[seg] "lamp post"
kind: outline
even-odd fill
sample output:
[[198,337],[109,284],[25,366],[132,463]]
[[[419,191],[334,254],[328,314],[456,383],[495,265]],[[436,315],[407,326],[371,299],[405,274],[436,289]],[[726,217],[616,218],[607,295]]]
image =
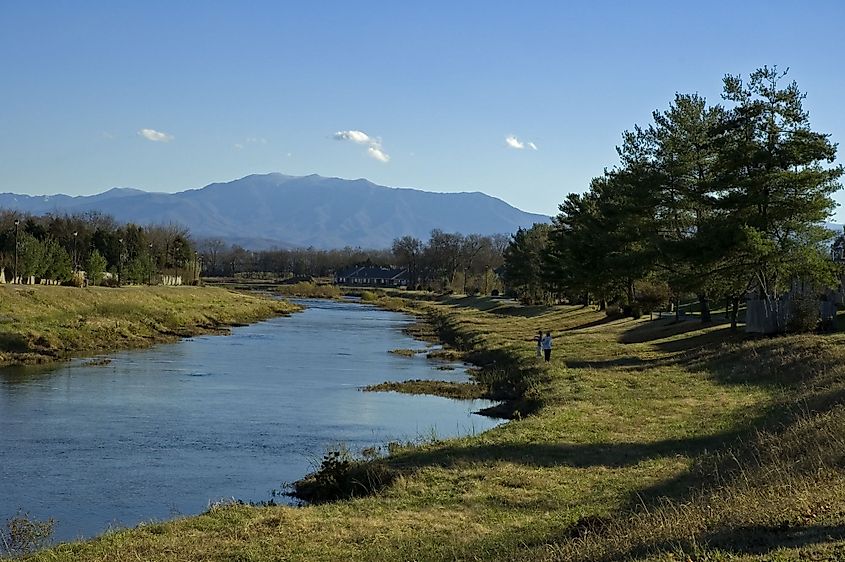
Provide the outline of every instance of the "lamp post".
[[122,273],[123,251],[123,242],[124,242],[123,238],[119,238],[118,242],[119,242],[118,277],[118,286],[122,285]]
[[78,231],[73,231],[73,269],[74,275],[78,270],[77,247],[77,243]]
[[18,264],[19,244],[18,237],[20,220],[16,218],[14,222],[15,230],[15,252],[14,275],[14,282],[18,284]]
[[152,285],[153,270],[154,266],[153,254],[152,249],[153,251],[153,243],[149,243],[149,285]]
[[198,282],[197,283],[198,285],[200,271],[199,273],[199,256],[197,251],[194,251],[194,255],[195,257],[193,265],[194,273],[194,280]]

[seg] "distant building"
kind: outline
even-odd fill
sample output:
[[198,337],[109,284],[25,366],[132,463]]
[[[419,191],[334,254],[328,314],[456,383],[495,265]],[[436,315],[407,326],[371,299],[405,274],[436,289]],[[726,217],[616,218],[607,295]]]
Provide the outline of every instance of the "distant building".
[[341,285],[355,286],[394,287],[407,286],[409,281],[409,274],[407,269],[401,268],[392,268],[368,266],[355,266],[338,271],[335,276],[335,283]]

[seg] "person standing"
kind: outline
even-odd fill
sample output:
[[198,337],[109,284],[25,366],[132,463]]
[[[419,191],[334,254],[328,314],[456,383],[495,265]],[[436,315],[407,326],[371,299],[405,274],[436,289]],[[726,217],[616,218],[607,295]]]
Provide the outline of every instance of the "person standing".
[[544,357],[545,362],[550,362],[552,347],[552,340],[551,333],[547,331],[545,337],[542,338],[541,342],[541,346],[543,351]]
[[543,355],[542,348],[543,335],[542,330],[538,330],[538,334],[533,338],[536,343],[536,356],[539,360]]

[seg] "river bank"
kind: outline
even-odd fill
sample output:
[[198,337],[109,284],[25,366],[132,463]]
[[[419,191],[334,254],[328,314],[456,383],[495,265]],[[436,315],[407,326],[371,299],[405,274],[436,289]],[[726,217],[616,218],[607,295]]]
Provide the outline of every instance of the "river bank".
[[145,347],[203,333],[223,333],[231,327],[297,311],[299,307],[290,303],[217,288],[197,287],[160,287],[136,286],[117,288],[91,287],[85,288],[46,286],[0,285],[0,366],[50,363],[76,357],[124,349]]
[[[438,302],[416,302],[455,349],[488,362],[515,395],[513,421],[477,435],[391,449],[390,455],[354,465],[366,484],[352,489],[351,498],[298,508],[219,505],[200,516],[111,533],[94,541],[62,545],[36,555],[33,560],[365,560],[778,560],[830,559],[845,550],[845,476],[840,459],[845,458],[845,337],[841,334],[755,339],[738,337],[721,324],[607,318],[603,313],[580,307],[529,307],[483,298],[448,298]],[[538,329],[550,329],[555,337],[551,364],[537,362],[530,338]]]

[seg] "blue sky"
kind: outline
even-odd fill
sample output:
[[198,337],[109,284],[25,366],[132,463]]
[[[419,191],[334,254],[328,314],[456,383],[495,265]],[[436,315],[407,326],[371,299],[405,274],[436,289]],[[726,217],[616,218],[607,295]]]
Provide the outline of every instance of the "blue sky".
[[[804,92],[814,129],[832,134],[835,143],[845,140],[844,3],[836,1],[780,2],[438,2],[80,2],[0,1],[0,190],[32,194],[93,194],[116,186],[175,192],[254,173],[279,172],[369,179],[379,184],[442,191],[483,191],[528,211],[554,214],[567,193],[585,191],[590,179],[617,162],[614,148],[623,130],[650,121],[651,110],[665,108],[677,92],[698,92],[717,103],[723,74],[747,74],[763,64],[785,66]],[[835,219],[845,223],[845,208],[840,206]]]

